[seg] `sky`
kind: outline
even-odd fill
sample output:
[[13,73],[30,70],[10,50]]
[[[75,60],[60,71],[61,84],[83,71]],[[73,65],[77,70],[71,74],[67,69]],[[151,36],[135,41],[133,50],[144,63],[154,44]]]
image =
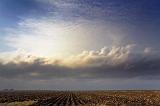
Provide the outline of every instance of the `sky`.
[[58,90],[91,90],[124,89],[160,89],[160,29],[160,0],[1,0],[0,3],[0,82],[1,84],[0,89],[35,89]]

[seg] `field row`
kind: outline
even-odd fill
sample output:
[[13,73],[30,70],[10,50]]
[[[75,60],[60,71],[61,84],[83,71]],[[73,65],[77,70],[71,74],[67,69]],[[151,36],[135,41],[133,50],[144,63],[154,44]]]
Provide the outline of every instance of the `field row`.
[[36,101],[30,106],[160,106],[160,92],[158,91],[82,91],[65,91],[67,92],[61,91],[16,91],[12,92],[0,92],[0,103],[6,103],[18,101],[18,102],[25,101]]

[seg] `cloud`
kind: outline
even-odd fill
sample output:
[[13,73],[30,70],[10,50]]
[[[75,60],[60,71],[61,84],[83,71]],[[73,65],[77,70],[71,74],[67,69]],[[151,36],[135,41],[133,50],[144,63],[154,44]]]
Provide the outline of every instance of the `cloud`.
[[[75,22],[58,21],[53,18],[49,17],[42,17],[44,18],[37,19],[33,18],[25,19],[19,22],[17,27],[15,28],[10,28],[5,30],[7,34],[5,38],[5,44],[11,48],[18,50],[20,49],[33,55],[39,56],[42,57],[53,57],[67,56],[69,55],[78,53],[84,50],[88,50],[92,49],[95,50],[105,45],[110,46],[115,45],[119,45],[123,37],[123,32],[121,31],[117,28],[111,25],[107,25],[100,22],[94,22],[86,20],[78,20]],[[99,44],[94,43],[99,41]],[[92,44],[92,46],[89,45]]]
[[[155,53],[151,47],[142,48],[138,45],[128,45],[126,44],[130,44],[130,39],[125,35],[129,35],[128,30],[121,25],[115,24],[113,22],[114,14],[108,17],[106,16],[114,12],[113,9],[104,9],[99,6],[98,1],[92,4],[82,3],[77,3],[77,0],[69,0],[65,2],[60,0],[52,0],[47,2],[51,2],[52,6],[54,7],[55,11],[50,10],[52,16],[46,16],[36,19],[33,17],[29,18],[25,18],[19,22],[17,27],[7,29],[7,34],[5,38],[5,44],[16,51],[0,53],[0,79],[8,84],[14,85],[10,82],[15,81],[21,83],[16,86],[23,86],[22,82],[26,84],[23,88],[27,88],[27,83],[31,82],[30,86],[50,86],[52,82],[56,85],[61,86],[61,88],[65,88],[65,86],[71,86],[78,85],[75,87],[83,87],[84,81],[86,86],[89,88],[91,82],[96,88],[97,82],[104,86],[105,82],[109,80],[113,81],[117,79],[125,80],[134,79],[159,79],[160,71],[160,58],[159,53]],[[112,21],[104,22],[102,18],[107,18],[112,18]],[[71,20],[64,20],[59,17],[71,18]],[[70,81],[72,82],[68,85],[65,83]],[[38,0],[40,1],[46,2],[45,0]],[[97,19],[93,20],[93,17]],[[57,83],[63,83],[58,85]]]
[[71,0],[44,0],[46,1],[42,0],[37,0],[37,1],[42,3],[52,5],[50,6],[55,8],[51,9],[53,8],[50,9],[50,13],[56,17],[58,17],[64,19],[65,16],[65,19],[70,19],[68,20],[72,19],[76,20],[78,18],[90,19],[92,20],[100,18],[98,19],[104,19],[104,17],[109,16],[112,12],[113,14],[113,8],[112,10],[110,5],[107,5],[106,7],[107,9],[102,8],[104,7],[100,7],[102,6],[102,2],[96,1],[89,2],[91,1],[89,1],[85,2],[87,1]]
[[147,79],[159,79],[160,71],[159,73],[160,67],[160,56],[151,53],[147,55],[142,49],[142,52],[138,54],[134,54],[134,48],[131,44],[123,47],[117,47],[107,48],[105,47],[98,51],[84,51],[83,53],[67,58],[54,60],[45,58],[41,58],[35,57],[31,59],[33,61],[20,61],[16,63],[14,58],[14,60],[7,63],[3,63],[3,60],[0,64],[0,77],[6,79],[17,79],[38,80],[42,80],[61,79],[65,78],[78,79],[128,79],[132,78]]
[[[160,69],[159,64],[160,56],[154,53],[153,48],[148,47],[138,50],[136,45],[121,46],[122,38],[124,37],[122,32],[115,27],[114,26],[97,22],[93,22],[85,20],[79,20],[75,22],[68,22],[53,20],[53,18],[48,17],[44,17],[37,20],[33,18],[22,20],[16,28],[11,28],[7,30],[8,34],[6,38],[6,44],[10,47],[15,49],[16,51],[9,52],[0,54],[0,61],[1,59],[0,68],[0,77],[4,78],[13,79],[24,79],[22,78],[37,80],[45,80],[57,78],[62,78],[85,79],[110,79],[122,78],[126,79],[139,77],[140,78],[158,78],[159,74],[158,70]],[[107,44],[107,46],[99,50],[97,48],[102,47]],[[84,51],[81,53],[79,52]],[[62,55],[64,56],[57,56]]]

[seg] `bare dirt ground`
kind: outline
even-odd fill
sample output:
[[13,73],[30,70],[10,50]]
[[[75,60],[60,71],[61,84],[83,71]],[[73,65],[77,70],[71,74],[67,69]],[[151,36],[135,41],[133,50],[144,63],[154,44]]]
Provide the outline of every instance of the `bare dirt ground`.
[[2,104],[0,104],[0,106],[160,106],[160,91],[1,91],[0,94],[0,103],[4,103]]

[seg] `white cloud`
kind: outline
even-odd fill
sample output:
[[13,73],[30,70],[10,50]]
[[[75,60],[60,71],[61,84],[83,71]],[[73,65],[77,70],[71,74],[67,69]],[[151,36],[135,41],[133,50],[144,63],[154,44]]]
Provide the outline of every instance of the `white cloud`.
[[83,51],[82,53],[76,54],[69,56],[61,58],[49,57],[40,57],[32,54],[20,49],[14,52],[2,53],[0,55],[1,62],[7,64],[11,62],[18,64],[22,62],[26,62],[30,64],[34,63],[36,61],[42,62],[42,64],[54,65],[58,65],[72,68],[83,67],[100,67],[104,65],[115,67],[121,64],[124,64],[131,60],[140,59],[141,61],[141,58],[149,56],[152,52],[151,52],[147,54],[142,50],[139,54],[140,54],[143,56],[140,58],[134,55],[135,48],[135,45],[128,45],[126,46],[121,46],[105,47],[99,50]]
[[77,20],[77,21],[73,23],[74,22],[57,21],[52,18],[47,17],[36,20],[38,19],[26,19],[20,22],[19,21],[19,26],[16,28],[10,28],[8,31],[7,29],[8,35],[6,38],[6,44],[10,47],[16,49],[20,49],[24,50],[30,54],[37,56],[44,57],[54,57],[67,56],[81,52],[83,50],[88,50],[92,49],[95,50],[106,45],[110,47],[114,44],[118,44],[123,36],[118,36],[120,34],[122,35],[122,32],[117,29],[117,28],[103,24],[103,23],[94,22],[83,20]]
[[85,51],[78,55],[72,56],[71,57],[66,59],[66,61],[64,58],[64,63],[69,64],[69,66],[74,67],[81,66],[79,67],[83,67],[90,66],[88,67],[92,66],[90,67],[95,66],[110,65],[112,66],[116,65],[121,64],[127,61],[129,57],[132,47],[131,45],[128,45],[124,47],[114,47],[116,46],[109,48],[107,48],[105,47],[98,51]]

